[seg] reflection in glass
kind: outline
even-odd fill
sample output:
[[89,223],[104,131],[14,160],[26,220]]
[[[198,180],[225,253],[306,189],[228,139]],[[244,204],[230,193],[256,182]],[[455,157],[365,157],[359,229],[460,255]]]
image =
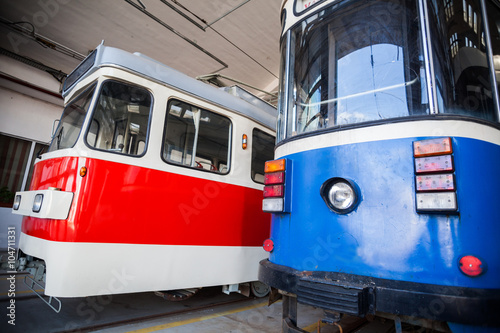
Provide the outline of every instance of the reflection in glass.
[[114,81],[107,81],[103,83],[86,138],[86,143],[90,146],[102,150],[118,153],[132,155],[140,155],[145,152],[152,100],[149,92],[143,88]]
[[230,123],[229,119],[218,114],[205,110],[196,107],[180,101],[173,100],[169,104],[164,136],[163,159],[168,162],[219,173],[228,173],[229,169],[229,153]]
[[[440,0],[429,0],[428,3],[432,45],[438,109],[440,113],[450,113],[471,116],[488,120],[496,120],[494,104],[493,100],[492,79],[486,52],[486,42],[484,34],[484,21],[481,14],[480,4],[478,0],[464,0],[460,2],[454,2],[447,5],[453,7],[452,14],[447,17],[445,9],[446,1]],[[498,7],[489,2],[491,17],[490,29],[498,39],[498,29],[493,22],[498,19]]]
[[348,6],[334,5],[312,16],[292,31],[292,56],[294,60],[290,90],[293,100],[289,110],[287,130],[289,136],[331,127],[362,122],[423,114],[428,112],[423,73],[423,58],[420,43],[419,23],[416,2],[407,6],[407,2],[396,0],[392,1],[345,1]]
[[48,151],[53,151],[61,149],[73,147],[77,140],[90,104],[95,89],[95,85],[78,96],[65,107],[58,126],[53,136],[51,144]]

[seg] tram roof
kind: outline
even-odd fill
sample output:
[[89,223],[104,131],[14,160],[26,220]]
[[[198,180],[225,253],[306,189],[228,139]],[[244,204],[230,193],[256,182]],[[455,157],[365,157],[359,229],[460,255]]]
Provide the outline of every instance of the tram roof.
[[101,44],[74,70],[69,74],[64,84],[62,93],[63,97],[67,96],[74,87],[75,83],[88,76],[101,67],[112,66],[126,69],[132,72],[175,88],[208,101],[212,102],[256,121],[269,128],[275,130],[276,124],[277,110],[272,106],[252,95],[256,99],[243,99],[221,89],[216,88],[186,75],[156,60],[137,52],[132,53],[116,48],[105,46]]

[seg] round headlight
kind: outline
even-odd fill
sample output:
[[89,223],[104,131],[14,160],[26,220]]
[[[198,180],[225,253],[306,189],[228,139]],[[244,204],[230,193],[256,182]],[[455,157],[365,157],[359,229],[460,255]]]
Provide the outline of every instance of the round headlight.
[[324,183],[321,190],[321,194],[326,204],[335,212],[341,214],[345,214],[351,212],[356,206],[358,202],[358,195],[354,184],[349,181],[345,179],[339,178],[333,178]]

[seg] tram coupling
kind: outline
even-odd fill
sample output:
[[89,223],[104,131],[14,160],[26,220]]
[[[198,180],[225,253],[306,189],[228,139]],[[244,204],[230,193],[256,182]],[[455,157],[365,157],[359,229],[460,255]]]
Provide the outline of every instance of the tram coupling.
[[46,274],[46,266],[44,261],[32,256],[26,255],[21,251],[19,250],[15,259],[13,260],[4,261],[4,257],[0,259],[1,262],[0,269],[8,272],[9,273],[27,273],[23,280],[25,285],[36,295],[57,313],[59,313],[62,307],[61,302],[58,298],[51,296],[47,296],[44,292],[45,288],[44,286]]

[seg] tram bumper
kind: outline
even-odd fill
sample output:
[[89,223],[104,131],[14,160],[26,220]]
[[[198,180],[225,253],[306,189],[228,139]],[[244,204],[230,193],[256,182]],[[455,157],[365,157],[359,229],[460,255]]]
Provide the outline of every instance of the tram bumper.
[[481,289],[436,285],[376,278],[343,273],[316,271],[299,271],[289,267],[275,264],[266,259],[260,262],[259,273],[259,280],[267,285],[296,296],[298,303],[314,306],[329,311],[343,313],[363,317],[369,314],[388,314],[408,317],[416,322],[419,318],[429,320],[474,325],[500,326],[500,289]]

